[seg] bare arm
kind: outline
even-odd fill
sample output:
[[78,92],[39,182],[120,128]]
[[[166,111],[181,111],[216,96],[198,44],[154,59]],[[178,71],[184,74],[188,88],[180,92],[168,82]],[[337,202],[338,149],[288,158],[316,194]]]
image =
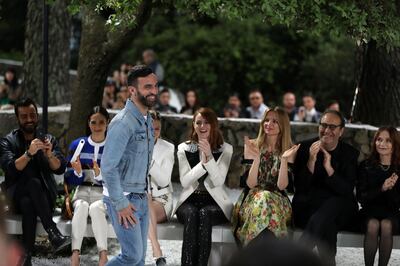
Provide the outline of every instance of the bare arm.
[[260,162],[260,157],[256,157],[258,158],[255,158],[250,169],[248,177],[246,182],[249,187],[249,188],[253,188],[257,186],[258,184],[258,173]]

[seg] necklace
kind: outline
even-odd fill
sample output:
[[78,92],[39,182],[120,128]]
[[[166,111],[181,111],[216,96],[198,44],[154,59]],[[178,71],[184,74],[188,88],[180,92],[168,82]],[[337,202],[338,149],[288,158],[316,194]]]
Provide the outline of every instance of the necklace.
[[389,170],[391,165],[390,164],[388,165],[379,164],[380,168],[384,171],[388,171]]

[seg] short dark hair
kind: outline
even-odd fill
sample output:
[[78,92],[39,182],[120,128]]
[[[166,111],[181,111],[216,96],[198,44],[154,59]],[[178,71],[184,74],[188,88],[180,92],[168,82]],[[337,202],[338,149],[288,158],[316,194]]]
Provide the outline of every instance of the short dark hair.
[[233,92],[229,94],[229,98],[232,97],[236,97],[240,99],[240,96],[238,92]]
[[33,105],[35,109],[36,113],[38,113],[37,107],[35,102],[30,98],[26,98],[17,102],[14,106],[14,111],[16,116],[18,117],[18,108],[23,107],[30,107],[28,106]]
[[315,98],[312,92],[308,91],[306,91],[306,93],[305,91],[302,97],[302,98],[306,97],[310,97],[315,100]]
[[249,93],[249,95],[253,93],[257,93],[255,92],[262,94],[261,90],[258,88],[253,88],[255,89],[251,89]]
[[86,131],[86,135],[89,136],[91,135],[91,131],[89,126],[88,123],[92,115],[99,113],[105,117],[108,123],[110,120],[110,116],[108,112],[104,107],[100,106],[96,106],[92,108],[90,113],[89,114],[87,118]]
[[128,86],[132,86],[137,87],[137,79],[140,77],[145,77],[155,72],[149,67],[145,65],[135,65],[129,72],[128,74],[127,81]]
[[329,110],[324,111],[321,116],[319,122],[321,122],[322,118],[327,114],[333,114],[340,118],[340,127],[342,127],[342,129],[345,125],[345,121],[346,121],[342,113],[335,110],[327,109]]
[[168,93],[169,95],[169,89],[166,87],[165,87],[160,91],[159,95],[160,93],[160,95],[164,93]]

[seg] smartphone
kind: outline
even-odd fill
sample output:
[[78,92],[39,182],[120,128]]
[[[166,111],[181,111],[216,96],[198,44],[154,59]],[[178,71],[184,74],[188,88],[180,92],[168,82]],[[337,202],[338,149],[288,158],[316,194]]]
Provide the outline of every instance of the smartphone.
[[47,138],[47,134],[45,134],[41,131],[38,131],[37,134],[37,138],[39,139],[43,142],[45,142]]

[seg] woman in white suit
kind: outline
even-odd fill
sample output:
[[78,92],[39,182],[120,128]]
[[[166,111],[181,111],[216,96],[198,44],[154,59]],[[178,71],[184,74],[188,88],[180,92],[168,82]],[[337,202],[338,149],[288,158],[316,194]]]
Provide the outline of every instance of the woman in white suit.
[[175,148],[173,144],[160,138],[161,127],[160,114],[155,111],[150,111],[153,121],[153,125],[155,136],[155,143],[153,153],[152,161],[149,172],[149,176],[151,187],[151,194],[149,197],[150,223],[148,236],[151,242],[156,265],[161,266],[166,265],[166,260],[162,253],[157,237],[157,223],[165,222],[171,215],[173,207],[171,176],[174,162],[174,156]]
[[184,224],[184,232],[182,250],[181,265],[207,265],[211,247],[211,238],[212,226],[228,222],[231,215],[233,204],[226,193],[224,184],[231,160],[233,150],[231,145],[224,142],[221,132],[219,130],[217,117],[214,111],[208,108],[201,108],[193,115],[192,129],[190,140],[179,145],[177,153],[179,164],[180,181],[183,187],[183,189],[173,213],[176,211],[177,216],[180,223]]

